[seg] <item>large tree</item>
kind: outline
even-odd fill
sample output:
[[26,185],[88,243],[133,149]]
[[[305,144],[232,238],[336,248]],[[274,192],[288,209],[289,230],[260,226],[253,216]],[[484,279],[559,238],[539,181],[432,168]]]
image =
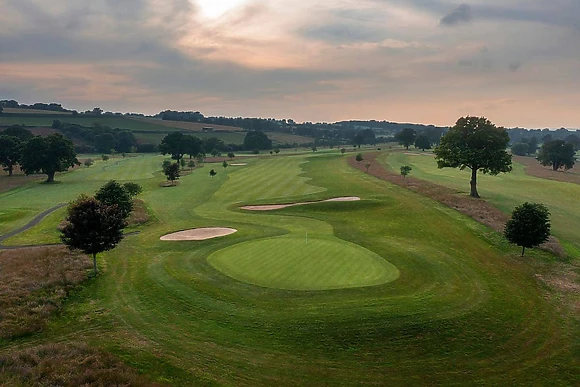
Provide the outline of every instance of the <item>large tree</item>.
[[165,136],[159,146],[159,150],[163,155],[170,154],[172,158],[178,162],[180,161],[184,154],[188,153],[191,151],[189,148],[191,144],[188,138],[189,136],[185,135],[184,133],[175,131]]
[[23,148],[22,158],[20,164],[23,170],[27,175],[40,172],[47,175],[47,182],[54,182],[54,177],[56,172],[62,172],[75,165],[81,165],[76,156],[76,152],[74,151],[72,142],[64,137],[59,132],[45,137],[36,136],[27,141]]
[[543,144],[538,154],[537,158],[540,163],[545,166],[551,166],[554,171],[564,168],[566,170],[573,168],[575,161],[575,151],[572,143],[567,143],[562,140],[553,140]]
[[424,151],[426,149],[431,149],[431,142],[428,136],[424,134],[420,134],[422,135],[418,135],[416,139],[414,144],[416,148],[418,148]]
[[93,263],[95,275],[97,271],[96,254],[113,249],[123,238],[123,230],[126,226],[125,219],[117,206],[104,204],[94,198],[81,195],[77,200],[71,203],[68,208],[68,214],[66,218],[66,224],[62,230],[61,240],[71,249],[77,249],[93,256]]
[[511,219],[507,222],[504,231],[504,235],[508,241],[522,247],[521,256],[524,256],[525,248],[530,248],[538,246],[548,240],[550,234],[549,211],[544,205],[536,203],[525,203],[516,207],[512,213]]
[[110,153],[113,148],[114,150],[117,145],[117,141],[115,137],[112,133],[103,133],[95,136],[94,141],[96,151],[100,153]]
[[12,176],[14,166],[20,161],[22,153],[22,143],[19,138],[11,136],[0,135],[0,165],[5,166],[4,170],[8,172],[9,176]]
[[95,195],[95,199],[108,206],[116,205],[125,220],[130,214],[133,208],[133,203],[132,196],[126,188],[114,180],[111,180],[100,188]]
[[268,138],[268,137],[264,132],[258,131],[249,131],[246,135],[244,139],[244,149],[249,150],[257,149],[258,150],[268,150],[272,148],[272,140]]
[[411,128],[405,128],[402,130],[394,136],[397,141],[400,143],[398,144],[405,146],[408,150],[409,146],[413,145],[417,136],[417,134],[415,130]]
[[498,127],[484,117],[473,117],[469,116],[460,118],[452,128],[441,138],[440,143],[434,150],[438,167],[443,168],[448,167],[464,169],[468,167],[471,171],[471,187],[470,196],[480,198],[477,189],[477,172],[481,171],[485,174],[495,175],[512,171],[512,156],[505,151],[510,140],[506,130]]
[[33,133],[25,128],[23,125],[12,125],[0,132],[0,135],[11,136],[16,137],[22,141],[26,141],[34,137]]

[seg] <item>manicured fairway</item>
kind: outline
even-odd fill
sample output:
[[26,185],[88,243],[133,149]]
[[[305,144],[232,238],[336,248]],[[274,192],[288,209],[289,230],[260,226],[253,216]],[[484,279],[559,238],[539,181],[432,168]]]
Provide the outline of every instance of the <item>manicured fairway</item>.
[[[134,179],[145,187],[140,197],[152,212],[152,221],[137,235],[124,239],[116,249],[97,256],[101,274],[69,296],[66,307],[41,334],[15,342],[0,342],[0,353],[46,342],[82,342],[109,351],[151,378],[176,386],[219,385],[237,386],[484,385],[535,385],[570,386],[577,383],[579,373],[580,325],[561,294],[542,280],[552,273],[557,259],[541,251],[532,251],[524,260],[498,234],[464,216],[433,201],[350,168],[341,154],[303,154],[246,158],[247,166],[222,168],[219,164],[208,164],[181,178],[179,186],[164,188],[158,185],[165,178],[159,173],[162,157],[147,158],[99,164],[58,178],[63,182],[49,186],[34,183],[0,197],[0,212],[6,213],[8,231],[43,209],[73,198],[80,192],[91,193],[111,177]],[[225,237],[202,241],[165,242],[158,238],[171,232],[202,227],[231,227],[239,231]],[[359,196],[362,201],[318,203],[262,213],[239,210],[241,205],[313,201],[342,196]],[[212,180],[208,173],[213,167],[218,173]]]
[[280,237],[242,243],[219,251],[211,255],[207,260],[217,269],[238,280],[265,287],[294,290],[323,290],[378,285],[395,280],[399,275],[398,269],[377,255],[356,245],[337,240],[314,238],[307,239],[307,235],[302,238]]

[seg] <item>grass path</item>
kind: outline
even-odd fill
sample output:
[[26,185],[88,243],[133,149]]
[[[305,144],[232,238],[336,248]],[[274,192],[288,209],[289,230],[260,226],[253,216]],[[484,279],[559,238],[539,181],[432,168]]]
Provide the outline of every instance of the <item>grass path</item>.
[[[0,343],[0,352],[42,341],[84,341],[117,354],[129,364],[159,380],[178,386],[201,385],[308,385],[529,384],[572,385],[577,379],[578,327],[564,317],[536,277],[536,267],[521,259],[493,231],[435,202],[347,167],[346,157],[318,155],[251,159],[244,168],[225,168],[210,164],[181,179],[179,187],[159,188],[160,177],[140,180],[146,191],[140,196],[155,215],[154,221],[137,236],[124,240],[116,249],[98,257],[103,274],[70,298],[67,310],[40,336],[18,343]],[[338,248],[337,243],[363,250],[384,266],[387,261],[400,271],[397,279],[372,286],[327,290],[299,291],[260,286],[236,280],[216,269],[207,261],[241,248],[275,256],[296,248],[275,242],[300,243],[306,232],[312,240],[331,241],[323,250]],[[159,241],[159,236],[184,228],[223,226],[239,229],[238,233],[209,241],[168,243]],[[264,213],[249,213],[238,209],[239,205],[325,199],[340,196],[360,196],[361,202],[320,203]],[[529,255],[536,262],[549,262],[554,258],[540,251]],[[219,174],[211,180],[207,173],[213,167]],[[67,183],[77,189],[73,173]],[[46,187],[36,186],[36,194]]]

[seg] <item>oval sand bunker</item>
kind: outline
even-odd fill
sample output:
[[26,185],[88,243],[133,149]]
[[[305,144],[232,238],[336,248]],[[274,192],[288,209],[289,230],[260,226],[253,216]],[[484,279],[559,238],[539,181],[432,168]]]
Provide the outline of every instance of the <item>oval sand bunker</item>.
[[162,236],[159,240],[168,241],[197,241],[210,239],[220,237],[226,236],[237,232],[237,229],[227,228],[199,228],[195,229],[186,230]]
[[309,204],[325,202],[340,202],[353,201],[357,201],[361,200],[360,197],[336,197],[338,198],[333,198],[325,200],[320,201],[316,201],[293,203],[286,204],[264,205],[257,205],[243,206],[239,208],[252,211],[264,211],[281,209],[293,206],[305,205]]

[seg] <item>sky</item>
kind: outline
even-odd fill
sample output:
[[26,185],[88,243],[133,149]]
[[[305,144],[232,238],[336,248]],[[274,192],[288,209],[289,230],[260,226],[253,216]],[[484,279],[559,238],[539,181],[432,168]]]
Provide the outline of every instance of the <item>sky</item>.
[[462,2],[442,0],[167,0],[0,0],[0,99],[15,99],[22,103],[57,102],[79,111],[99,107],[105,110],[154,114],[166,109],[199,111],[206,115],[288,118],[298,121],[327,122],[354,119],[372,119],[448,126],[464,115],[486,116],[498,126],[537,128],[580,128],[580,0],[477,0]]

